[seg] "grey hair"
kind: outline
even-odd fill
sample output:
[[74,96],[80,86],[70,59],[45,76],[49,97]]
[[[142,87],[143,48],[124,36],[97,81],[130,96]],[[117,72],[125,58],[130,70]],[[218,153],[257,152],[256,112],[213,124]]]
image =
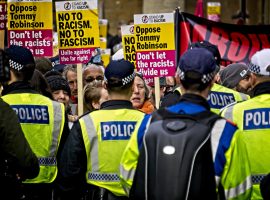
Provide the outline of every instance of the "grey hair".
[[68,71],[72,71],[76,73],[77,73],[77,70],[76,65],[67,65],[64,69],[64,70],[62,74],[65,79],[67,79],[67,75]]
[[103,66],[101,65],[92,64],[92,62],[90,65],[90,63],[86,65],[84,65],[83,70],[83,72],[87,70],[89,68],[94,67],[92,68],[97,68],[101,69],[104,74],[105,70]]

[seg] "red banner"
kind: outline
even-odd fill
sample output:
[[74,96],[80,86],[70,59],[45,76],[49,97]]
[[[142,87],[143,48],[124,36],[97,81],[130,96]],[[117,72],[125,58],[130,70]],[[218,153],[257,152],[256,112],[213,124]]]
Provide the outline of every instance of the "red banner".
[[243,62],[247,63],[250,59],[253,54],[257,51],[264,48],[270,48],[270,25],[239,25],[229,24],[211,21],[204,18],[197,17],[191,14],[185,13],[180,13],[178,18],[179,22],[178,35],[178,39],[177,43],[179,55],[180,56],[187,50],[188,46],[191,42],[206,40],[213,44],[217,45],[221,55],[222,60],[221,64],[225,66],[231,63],[236,62]]

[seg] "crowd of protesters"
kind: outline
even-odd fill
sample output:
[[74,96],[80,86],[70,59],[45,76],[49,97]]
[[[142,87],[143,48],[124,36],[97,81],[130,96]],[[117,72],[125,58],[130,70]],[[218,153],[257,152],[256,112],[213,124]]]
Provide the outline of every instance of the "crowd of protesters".
[[[55,65],[47,58],[34,58],[32,54],[28,49],[17,46],[11,46],[5,50],[6,62],[10,69],[10,81],[2,82],[1,103],[6,108],[1,108],[1,152],[0,175],[2,188],[14,187],[3,183],[2,179],[6,165],[10,166],[10,172],[16,175],[11,179],[16,179],[13,192],[7,189],[11,196],[7,199],[94,199],[146,199],[140,189],[143,185],[138,186],[138,173],[129,180],[123,175],[125,171],[122,167],[131,163],[130,157],[140,153],[134,150],[140,146],[142,138],[145,132],[137,127],[142,126],[147,130],[145,119],[157,110],[154,95],[154,89],[146,84],[143,75],[136,70],[133,64],[123,59],[123,53],[121,49],[116,53],[109,65],[105,68],[99,54],[93,56],[89,62],[83,66],[82,80],[84,85],[77,85],[77,70],[75,65]],[[268,156],[270,149],[269,127],[270,121],[269,113],[270,105],[270,49],[264,49],[254,54],[249,63],[235,63],[221,67],[219,49],[214,45],[204,41],[191,44],[180,64],[174,77],[160,77],[160,103],[157,107],[166,108],[180,104],[193,98],[186,95],[190,93],[200,94],[204,100],[197,97],[197,101],[205,101],[205,108],[230,120],[237,125],[226,125],[227,129],[236,129],[242,133],[236,134],[232,130],[230,139],[238,145],[238,140],[244,142],[243,147],[232,147],[233,156],[221,158],[227,175],[220,175],[221,181],[215,183],[223,184],[224,199],[270,199],[270,177],[270,162]],[[78,116],[78,86],[83,88],[84,112],[83,116]],[[201,68],[197,70],[198,74],[187,71],[189,64]],[[246,182],[233,184],[238,180],[239,174],[243,175]],[[133,131],[139,135],[128,142]],[[224,144],[225,151],[229,154],[230,144]],[[230,169],[238,163],[239,170]],[[231,188],[237,190],[234,197]],[[208,69],[208,78],[203,76]],[[241,134],[245,134],[244,139],[240,140]],[[237,161],[228,159],[236,159],[234,154],[238,155]],[[114,141],[109,143],[102,143],[102,141]],[[196,85],[197,80],[204,80]],[[15,112],[7,107],[7,103]],[[14,132],[19,135],[13,137]],[[2,160],[9,161],[3,164]],[[134,166],[136,170],[137,159]],[[39,161],[39,174],[37,163]]]

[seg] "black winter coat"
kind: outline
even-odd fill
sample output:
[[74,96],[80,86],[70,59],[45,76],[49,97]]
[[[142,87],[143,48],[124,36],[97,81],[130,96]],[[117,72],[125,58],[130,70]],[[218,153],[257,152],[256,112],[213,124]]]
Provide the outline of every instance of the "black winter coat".
[[[0,189],[2,197],[10,197],[7,199],[12,199],[10,195],[17,195],[18,190],[19,189],[15,187],[18,186],[21,180],[35,178],[39,172],[39,168],[38,159],[32,151],[23,133],[18,119],[16,114],[11,107],[0,98]],[[19,176],[20,181],[18,179]]]

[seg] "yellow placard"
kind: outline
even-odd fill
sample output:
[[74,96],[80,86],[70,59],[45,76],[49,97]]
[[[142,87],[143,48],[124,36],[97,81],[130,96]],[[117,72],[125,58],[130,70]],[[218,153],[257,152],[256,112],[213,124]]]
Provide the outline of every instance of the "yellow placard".
[[132,62],[136,67],[136,53],[135,42],[135,38],[133,32],[134,34],[134,25],[124,25],[126,26],[121,26],[122,42],[124,57],[124,59],[129,61]]
[[144,14],[134,15],[134,31],[136,54],[136,64],[137,70],[141,72],[144,76],[144,78],[150,78],[168,76],[174,76],[175,74],[176,63],[175,50],[174,17],[174,13],[160,13],[156,14]]
[[219,2],[208,2],[207,7],[207,13],[208,15],[215,14],[221,14],[221,7]]
[[102,49],[106,49],[107,47],[107,39],[103,37],[100,37],[100,48]]
[[56,16],[58,28],[58,42],[59,48],[63,49],[78,48],[87,48],[96,47],[100,46],[99,33],[98,21],[98,17],[95,11],[91,10],[74,10],[72,11],[58,12]]
[[35,29],[40,29],[38,30],[47,29],[52,29],[52,3],[50,2],[40,2],[36,1],[38,2],[8,2],[8,9],[7,7],[8,15],[8,29],[11,30],[16,30]]
[[108,20],[106,19],[100,19],[99,22],[99,31],[100,37],[107,37],[108,25]]
[[124,56],[125,60],[127,60],[131,62],[136,66],[136,54],[135,43],[135,39],[133,35],[124,35],[126,36],[122,36],[122,40]]
[[111,49],[101,49],[101,56],[103,63],[104,67],[107,67],[108,63],[109,64],[111,56]]
[[175,49],[174,32],[174,24],[172,23],[163,23],[161,24],[142,24],[134,25],[134,33],[136,45],[136,51],[140,51],[159,50],[171,50]]

